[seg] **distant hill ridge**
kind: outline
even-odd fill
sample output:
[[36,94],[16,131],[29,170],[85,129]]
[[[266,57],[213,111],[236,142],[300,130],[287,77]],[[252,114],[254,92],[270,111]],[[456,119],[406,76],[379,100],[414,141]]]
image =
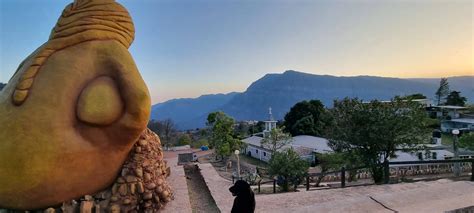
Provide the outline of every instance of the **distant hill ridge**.
[[[169,118],[173,120],[180,129],[190,129],[203,127],[208,113],[217,110],[221,110],[238,120],[263,120],[267,118],[268,107],[272,107],[273,116],[277,119],[282,119],[289,109],[296,103],[303,100],[319,99],[327,106],[332,106],[333,99],[340,99],[346,97],[357,97],[364,100],[388,100],[397,95],[407,95],[415,93],[422,93],[430,98],[434,98],[434,94],[439,84],[439,78],[412,78],[408,79],[368,76],[339,77],[328,75],[316,75],[290,70],[280,74],[267,74],[250,85],[245,92],[213,95],[204,95],[197,98],[176,99],[153,105],[151,119],[163,120]],[[461,91],[461,95],[467,97],[469,102],[474,102],[474,76],[448,77],[450,89]]]

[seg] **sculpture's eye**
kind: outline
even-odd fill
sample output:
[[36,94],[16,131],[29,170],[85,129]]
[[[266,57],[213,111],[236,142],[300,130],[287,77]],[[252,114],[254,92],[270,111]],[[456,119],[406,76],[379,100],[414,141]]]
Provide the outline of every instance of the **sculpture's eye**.
[[114,122],[122,116],[124,105],[118,88],[113,79],[109,77],[99,77],[92,81],[84,88],[79,97],[76,110],[77,116],[80,121],[91,124],[98,125],[108,125]]

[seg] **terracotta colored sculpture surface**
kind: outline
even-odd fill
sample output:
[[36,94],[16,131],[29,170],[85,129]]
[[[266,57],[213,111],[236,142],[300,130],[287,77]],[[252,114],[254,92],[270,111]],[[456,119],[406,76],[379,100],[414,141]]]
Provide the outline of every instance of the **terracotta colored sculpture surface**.
[[[121,169],[120,173],[113,184],[101,191],[91,195],[86,195],[74,200],[68,200],[59,205],[41,209],[38,209],[34,212],[41,212],[54,213],[58,212],[69,213],[88,213],[93,212],[97,213],[116,212],[151,212],[149,213],[157,212],[163,208],[165,204],[173,198],[173,194],[166,180],[170,173],[170,169],[164,160],[159,137],[148,128],[140,136],[133,147]],[[10,210],[0,208],[0,212],[9,211]],[[92,182],[95,180],[88,180]]]
[[34,209],[48,207],[89,194],[93,194],[110,186],[116,179],[128,154],[141,133],[145,130],[149,115],[150,101],[148,91],[127,49],[134,38],[134,27],[127,10],[113,0],[77,0],[65,8],[51,34],[50,39],[22,62],[15,74],[0,94],[0,207],[15,209]]

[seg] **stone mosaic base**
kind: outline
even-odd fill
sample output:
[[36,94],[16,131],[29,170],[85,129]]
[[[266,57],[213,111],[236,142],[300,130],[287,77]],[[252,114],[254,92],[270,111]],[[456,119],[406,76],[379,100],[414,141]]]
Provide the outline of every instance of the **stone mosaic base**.
[[[79,213],[126,212],[157,212],[164,207],[166,203],[173,199],[173,194],[171,189],[165,179],[170,175],[170,169],[167,165],[167,161],[163,160],[163,155],[159,137],[148,128],[141,135],[134,146],[122,168],[121,172],[112,186],[100,192],[93,195],[87,195],[75,200],[64,202],[61,206],[53,207],[41,210],[25,211],[28,212],[40,212],[53,213],[57,212],[74,213]],[[0,213],[19,212],[26,212],[4,209],[0,209]]]

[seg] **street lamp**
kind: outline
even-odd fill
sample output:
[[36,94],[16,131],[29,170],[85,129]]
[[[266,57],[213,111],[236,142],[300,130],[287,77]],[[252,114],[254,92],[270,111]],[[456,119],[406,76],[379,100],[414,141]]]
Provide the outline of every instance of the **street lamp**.
[[237,176],[239,180],[240,178],[240,160],[239,156],[240,152],[239,150],[235,150],[234,153],[236,155],[237,159]]
[[[458,140],[458,136],[460,132],[458,129],[453,129],[451,133],[453,134],[453,144],[454,158],[455,160],[459,159],[459,156],[457,144]],[[456,177],[459,177],[460,175],[460,164],[459,162],[455,162],[454,165],[454,173]]]

